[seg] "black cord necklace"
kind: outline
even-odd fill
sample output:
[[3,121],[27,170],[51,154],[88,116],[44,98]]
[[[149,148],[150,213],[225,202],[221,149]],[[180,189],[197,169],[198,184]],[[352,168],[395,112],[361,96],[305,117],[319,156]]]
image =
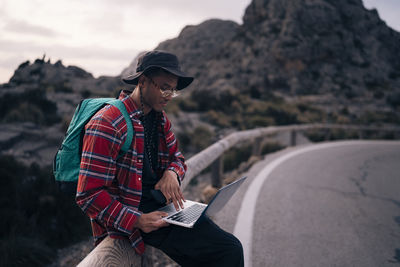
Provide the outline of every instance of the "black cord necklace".
[[[154,135],[158,134],[157,133],[158,115],[157,117],[155,113],[155,117],[151,112],[146,115],[145,116],[144,109],[143,98],[141,88],[139,88],[141,106],[143,118],[144,135],[145,145],[145,152],[148,157],[150,165],[152,169],[157,169],[157,164],[156,166],[157,161],[153,161],[153,152],[156,151],[157,147],[157,143]],[[150,119],[150,123],[153,122],[150,126],[148,119]],[[153,118],[149,118],[149,116],[154,116]],[[157,155],[157,152],[154,154]]]

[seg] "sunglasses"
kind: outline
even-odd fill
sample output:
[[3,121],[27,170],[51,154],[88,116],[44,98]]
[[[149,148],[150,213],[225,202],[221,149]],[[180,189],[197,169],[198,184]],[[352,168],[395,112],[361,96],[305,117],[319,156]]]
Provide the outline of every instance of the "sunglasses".
[[179,95],[179,94],[176,88],[171,88],[171,87],[167,85],[162,87],[157,83],[150,77],[146,76],[146,78],[148,78],[155,87],[159,89],[162,96],[163,97],[175,97]]

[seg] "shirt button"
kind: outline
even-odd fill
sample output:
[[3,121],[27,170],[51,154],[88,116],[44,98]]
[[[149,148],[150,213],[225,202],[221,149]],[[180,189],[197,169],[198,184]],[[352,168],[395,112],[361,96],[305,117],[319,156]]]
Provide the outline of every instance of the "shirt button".
[[139,159],[138,162],[141,163],[142,161],[143,160]]
[[142,178],[138,178],[139,182],[141,179]]

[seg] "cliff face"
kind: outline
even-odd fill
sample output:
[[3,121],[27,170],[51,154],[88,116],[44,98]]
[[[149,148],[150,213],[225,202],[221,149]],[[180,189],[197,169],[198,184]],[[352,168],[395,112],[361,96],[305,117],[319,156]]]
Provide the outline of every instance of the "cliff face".
[[[399,87],[400,46],[400,34],[386,26],[375,10],[369,11],[364,8],[361,0],[324,1],[320,0],[270,1],[255,0],[247,9],[244,18],[243,29],[253,48],[247,57],[258,58],[257,66],[264,66],[263,70],[267,72],[264,82],[269,88],[280,87],[296,94],[314,94],[329,93],[363,96],[367,90],[385,89],[389,91]],[[285,80],[287,84],[280,84],[279,80]]]
[[[192,88],[218,95],[225,89],[251,95],[269,95],[273,93],[289,99],[313,95],[313,97],[302,97],[309,99],[314,99],[316,104],[324,106],[330,102],[338,106],[357,103],[361,106],[365,105],[385,108],[389,99],[397,97],[400,86],[400,34],[390,28],[380,19],[376,10],[365,10],[361,0],[255,0],[247,7],[243,20],[243,25],[228,26],[233,23],[224,21],[211,21],[190,28],[190,35],[185,28],[178,38],[161,43],[158,48],[174,52],[182,57],[186,66],[198,79]],[[198,40],[203,40],[208,50],[197,51],[203,47]],[[212,51],[205,56],[203,51]],[[223,28],[224,32],[216,31]],[[214,36],[214,42],[209,36]]]

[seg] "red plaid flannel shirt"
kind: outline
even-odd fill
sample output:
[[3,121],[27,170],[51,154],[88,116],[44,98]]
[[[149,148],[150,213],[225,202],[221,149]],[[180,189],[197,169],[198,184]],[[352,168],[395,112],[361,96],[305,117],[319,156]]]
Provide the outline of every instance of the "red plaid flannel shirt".
[[[138,209],[141,200],[144,141],[144,130],[139,118],[141,111],[131,97],[127,97],[126,93],[121,93],[120,98],[124,103],[132,121],[135,132],[130,149],[122,157],[118,157],[122,146],[127,136],[127,127],[124,117],[116,107],[108,105],[95,114],[87,124],[83,142],[81,164],[77,191],[76,202],[90,218],[94,237],[96,245],[108,235],[113,238],[128,238],[138,254],[143,254],[144,246],[139,229],[133,227],[141,213]],[[158,156],[159,168],[157,172],[160,178],[166,169],[172,170],[178,175],[179,181],[183,179],[186,169],[183,155],[179,152],[176,138],[171,130],[171,124],[163,111],[162,123],[159,127],[159,139]]]

